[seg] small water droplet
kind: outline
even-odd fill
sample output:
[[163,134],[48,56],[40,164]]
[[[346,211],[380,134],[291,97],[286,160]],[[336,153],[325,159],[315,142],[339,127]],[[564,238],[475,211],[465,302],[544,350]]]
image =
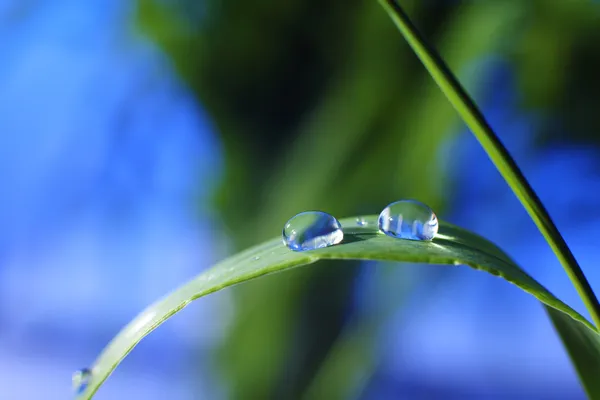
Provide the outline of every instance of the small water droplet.
[[91,370],[87,368],[83,368],[75,372],[72,376],[72,384],[74,392],[78,395],[83,393],[86,389],[91,379],[92,375]]
[[387,235],[397,238],[413,240],[432,240],[438,232],[438,221],[436,216],[432,210],[426,205],[420,202],[413,200],[402,200],[389,204],[381,213],[378,220],[379,229]]
[[359,226],[366,226],[368,225],[368,221],[363,217],[357,217],[356,220],[356,224]]
[[254,256],[253,259],[255,261],[259,260],[260,258],[260,256]]
[[311,250],[331,246],[340,243],[343,239],[343,232],[340,224],[336,218],[324,212],[316,211],[306,211],[298,214],[290,219],[285,225],[283,231],[283,241],[286,246],[295,251],[300,251]]

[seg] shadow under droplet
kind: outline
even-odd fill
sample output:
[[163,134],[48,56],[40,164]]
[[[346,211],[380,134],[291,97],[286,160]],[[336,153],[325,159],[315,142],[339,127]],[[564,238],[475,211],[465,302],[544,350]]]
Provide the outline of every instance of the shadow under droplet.
[[351,243],[369,240],[380,235],[378,232],[344,232],[344,238],[342,242],[340,243]]

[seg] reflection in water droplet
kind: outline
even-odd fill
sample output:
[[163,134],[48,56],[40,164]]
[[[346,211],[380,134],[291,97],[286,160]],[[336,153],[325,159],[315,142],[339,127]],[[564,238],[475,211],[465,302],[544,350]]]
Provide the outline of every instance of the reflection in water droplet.
[[298,214],[290,219],[285,225],[283,231],[283,241],[286,246],[295,251],[300,251],[311,250],[331,246],[340,243],[343,239],[343,233],[340,223],[332,216],[324,212],[316,211],[306,211]]
[[356,220],[356,224],[359,226],[366,226],[368,225],[368,221],[363,217],[357,217]]
[[72,376],[72,384],[74,392],[78,395],[83,393],[86,389],[91,379],[92,375],[91,370],[86,368],[76,371]]
[[438,221],[436,216],[428,206],[415,200],[402,200],[389,204],[381,213],[378,220],[379,229],[387,235],[397,238],[413,240],[432,240],[438,232]]

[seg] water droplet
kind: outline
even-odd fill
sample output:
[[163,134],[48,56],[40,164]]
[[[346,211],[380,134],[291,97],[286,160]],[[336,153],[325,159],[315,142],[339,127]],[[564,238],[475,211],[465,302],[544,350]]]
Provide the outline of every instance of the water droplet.
[[436,216],[432,210],[426,205],[414,200],[402,200],[389,204],[381,213],[378,220],[379,229],[387,235],[397,238],[413,240],[432,240],[438,232],[438,221]]
[[260,256],[254,256],[253,259],[255,261],[259,260],[260,258]]
[[311,250],[331,246],[340,243],[343,238],[343,233],[340,223],[332,216],[324,212],[316,211],[306,211],[298,214],[290,219],[285,225],[283,231],[283,243],[292,250],[297,251]]
[[368,221],[363,217],[357,217],[356,220],[356,224],[359,226],[366,226],[368,225]]
[[72,384],[74,392],[78,395],[83,393],[86,389],[91,379],[92,375],[91,369],[86,368],[76,371],[72,376]]

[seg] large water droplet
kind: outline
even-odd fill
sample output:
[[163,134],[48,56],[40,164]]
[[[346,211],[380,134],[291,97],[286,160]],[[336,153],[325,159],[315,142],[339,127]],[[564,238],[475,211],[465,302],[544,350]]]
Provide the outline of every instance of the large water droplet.
[[378,220],[379,229],[387,235],[397,238],[413,240],[432,240],[438,232],[438,221],[436,216],[432,210],[426,205],[414,200],[402,200],[389,204],[381,213]]
[[82,369],[77,371],[72,375],[72,384],[74,392],[78,395],[83,393],[86,389],[91,379],[92,375],[91,370],[87,368]]
[[340,243],[343,238],[343,233],[340,223],[332,216],[324,212],[316,211],[306,211],[298,214],[290,219],[285,225],[283,231],[283,241],[286,246],[295,251],[300,251],[311,250],[331,246]]

